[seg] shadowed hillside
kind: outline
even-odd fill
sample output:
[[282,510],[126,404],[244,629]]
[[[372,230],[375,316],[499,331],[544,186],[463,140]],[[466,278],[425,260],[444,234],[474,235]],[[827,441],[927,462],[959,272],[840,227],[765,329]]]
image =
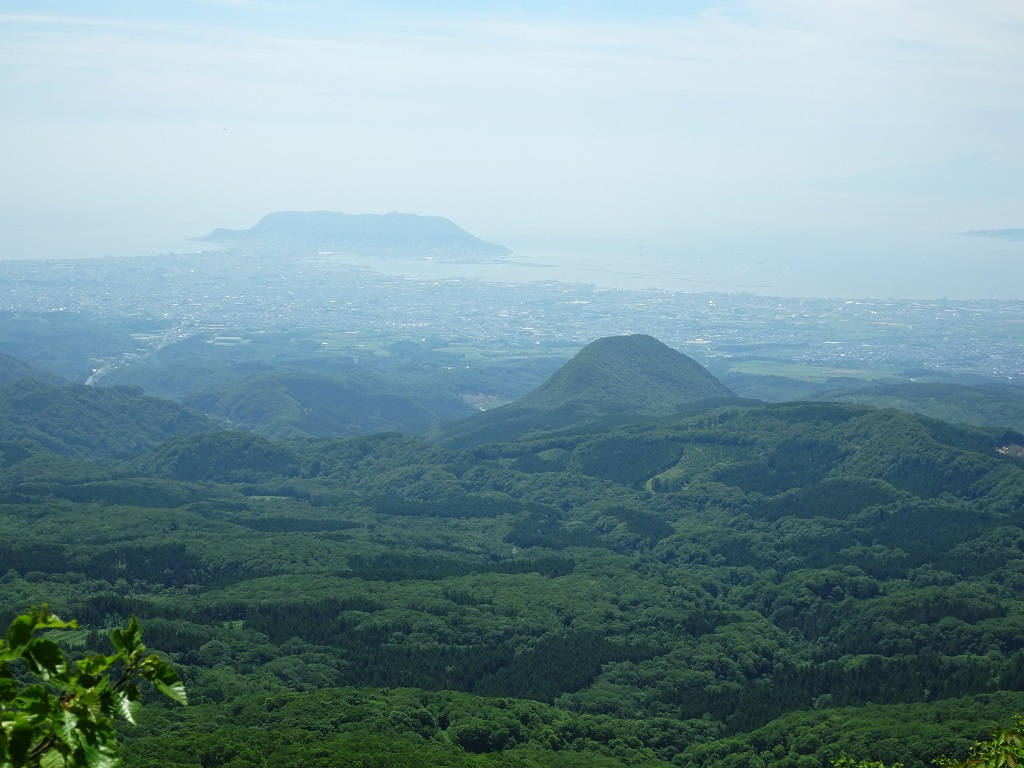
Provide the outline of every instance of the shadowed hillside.
[[435,425],[440,418],[459,418],[471,409],[453,396],[435,393],[423,403],[414,398],[416,393],[404,392],[386,377],[371,371],[359,370],[333,376],[320,376],[300,371],[283,371],[252,376],[212,389],[190,395],[185,401],[190,405],[237,428],[249,430],[274,438],[314,436],[347,436],[393,430],[408,432],[421,432]]
[[23,379],[32,379],[56,385],[62,383],[59,377],[30,365],[6,354],[0,353],[0,384],[5,384]]
[[0,386],[0,441],[34,440],[58,454],[103,459],[124,458],[136,455],[152,448],[169,437],[208,430],[213,425],[200,414],[178,404],[144,395],[139,388],[117,387],[103,388],[74,385],[59,387],[28,379]]

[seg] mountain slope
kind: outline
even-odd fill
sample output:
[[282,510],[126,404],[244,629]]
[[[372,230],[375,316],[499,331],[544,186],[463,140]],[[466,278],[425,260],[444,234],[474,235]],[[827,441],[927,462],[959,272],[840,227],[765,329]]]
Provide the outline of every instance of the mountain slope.
[[56,387],[37,381],[25,379],[0,386],[0,441],[35,440],[53,452],[67,456],[94,459],[113,459],[134,456],[152,448],[168,437],[208,430],[212,425],[201,415],[178,404],[146,396],[137,388],[118,387],[104,388],[75,385]]
[[855,403],[894,408],[954,423],[963,423],[981,426],[1007,427],[1024,432],[1024,387],[995,383],[972,385],[932,382],[911,382],[883,385],[846,391],[833,390],[813,396],[812,400]]
[[470,412],[470,408],[455,397],[433,392],[407,392],[394,380],[371,371],[360,370],[331,376],[319,375],[299,370],[284,370],[250,376],[186,396],[185,403],[238,429],[250,430],[270,438],[349,436],[387,431],[421,432],[433,426],[442,418],[459,418]]
[[56,385],[63,383],[58,376],[42,370],[8,355],[0,353],[0,384],[5,384],[24,379],[33,379]]
[[220,765],[349,765],[353,754],[367,764],[587,768],[748,765],[781,768],[828,766],[839,751],[924,768],[939,754],[953,754],[1024,702],[1024,464],[1005,448],[1024,444],[1024,435],[993,428],[971,428],[857,404],[801,403],[724,407],[622,426],[454,451],[395,434],[275,443],[248,433],[222,432],[172,438],[129,464],[99,468],[1,444],[0,608],[50,601],[96,636],[113,617],[138,616],[153,647],[174,655],[195,703],[142,722],[127,737],[126,762],[137,766],[201,765],[208,754]]
[[328,211],[308,212],[279,212],[266,215],[254,226],[245,230],[216,229],[208,235],[195,240],[223,243],[241,243],[257,241],[285,242],[309,245],[332,250],[351,250],[379,254],[431,253],[436,252],[495,257],[507,256],[510,252],[507,248],[476,238],[446,218],[402,213],[374,214],[350,214]]
[[631,412],[649,414],[672,413],[679,405],[713,398],[730,397],[734,394],[697,362],[650,336],[634,335],[603,338],[591,343],[535,390],[514,403],[517,407],[550,410],[572,403],[627,403]]

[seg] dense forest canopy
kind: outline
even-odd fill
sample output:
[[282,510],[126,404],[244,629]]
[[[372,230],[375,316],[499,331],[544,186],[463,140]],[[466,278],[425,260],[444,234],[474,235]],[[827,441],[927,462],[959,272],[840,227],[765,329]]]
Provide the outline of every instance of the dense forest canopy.
[[[0,448],[0,605],[8,617],[44,600],[80,621],[73,647],[95,648],[105,630],[136,616],[181,672],[193,703],[183,710],[151,706],[125,738],[128,765],[234,766],[363,764],[530,765],[825,766],[844,753],[916,767],[959,752],[1024,706],[1024,464],[1008,447],[1024,445],[1024,435],[1004,428],[959,426],[903,412],[856,404],[707,402],[658,418],[614,409],[576,423],[524,425],[515,439],[442,443],[400,434],[273,440],[243,431],[191,431],[194,419],[124,387],[66,400],[66,423],[81,419],[94,437],[72,450],[16,436],[16,424]],[[104,416],[103,398],[120,398],[138,410],[137,428],[158,422],[164,431],[146,447],[135,438],[120,460],[106,437],[127,427]],[[40,384],[22,384],[23,397],[54,396]]]

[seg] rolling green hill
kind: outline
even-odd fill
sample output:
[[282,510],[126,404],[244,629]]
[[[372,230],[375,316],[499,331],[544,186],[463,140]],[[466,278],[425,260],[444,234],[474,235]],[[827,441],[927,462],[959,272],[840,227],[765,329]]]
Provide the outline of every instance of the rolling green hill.
[[23,379],[0,386],[0,440],[13,442],[25,440],[36,441],[47,448],[63,455],[102,459],[128,458],[146,451],[170,436],[195,433],[212,428],[212,423],[195,411],[167,401],[145,396],[141,390],[123,387],[101,388],[82,385],[53,386],[36,380]]
[[532,392],[516,401],[515,407],[524,409],[555,410],[571,403],[626,405],[630,412],[649,415],[673,413],[681,405],[703,400],[730,397],[734,394],[693,359],[672,349],[650,336],[636,335],[604,338],[590,343],[571,360]]
[[126,317],[116,319],[69,311],[33,312],[0,311],[0,352],[45,374],[33,377],[56,385],[63,379],[75,382],[85,382],[96,370],[98,362],[102,360],[118,359],[138,351],[139,346],[132,334],[154,332],[154,323],[151,319]]
[[963,423],[984,426],[1002,426],[1024,431],[1024,387],[992,383],[972,385],[917,382],[883,385],[867,388],[826,392],[817,395],[812,399],[868,404],[880,407],[890,407],[956,423]]
[[265,333],[234,346],[211,345],[209,336],[198,335],[163,347],[104,376],[103,383],[139,387],[159,397],[170,398],[204,412],[221,426],[251,430],[268,437],[346,436],[392,430],[416,432],[478,412],[477,401],[509,401],[533,388],[561,363],[560,358],[539,355],[520,361],[463,357],[460,349],[449,349],[443,341],[427,339],[417,342],[406,340],[378,346],[353,344],[342,352],[324,353],[321,343],[307,334]]
[[440,393],[429,399],[405,393],[393,380],[372,371],[358,371],[330,376],[318,375],[299,370],[267,373],[243,377],[215,388],[191,394],[183,399],[186,404],[236,428],[249,430],[273,438],[347,436],[393,430],[415,433],[435,427],[442,418],[457,418],[473,412],[470,407],[453,396]]
[[6,384],[23,379],[32,379],[53,385],[58,385],[64,382],[57,376],[8,355],[0,353],[0,385]]

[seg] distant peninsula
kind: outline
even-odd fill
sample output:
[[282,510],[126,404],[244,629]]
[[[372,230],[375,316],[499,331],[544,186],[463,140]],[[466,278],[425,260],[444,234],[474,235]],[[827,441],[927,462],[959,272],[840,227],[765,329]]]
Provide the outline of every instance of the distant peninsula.
[[962,234],[967,236],[993,238],[1019,242],[1024,242],[1024,228],[1017,228],[1015,229],[977,230],[963,232]]
[[350,214],[328,211],[278,212],[266,215],[254,226],[244,230],[217,229],[205,236],[193,240],[230,245],[309,247],[322,251],[349,253],[372,256],[394,256],[467,261],[503,259],[513,254],[508,248],[479,239],[446,218],[403,213],[371,214]]

